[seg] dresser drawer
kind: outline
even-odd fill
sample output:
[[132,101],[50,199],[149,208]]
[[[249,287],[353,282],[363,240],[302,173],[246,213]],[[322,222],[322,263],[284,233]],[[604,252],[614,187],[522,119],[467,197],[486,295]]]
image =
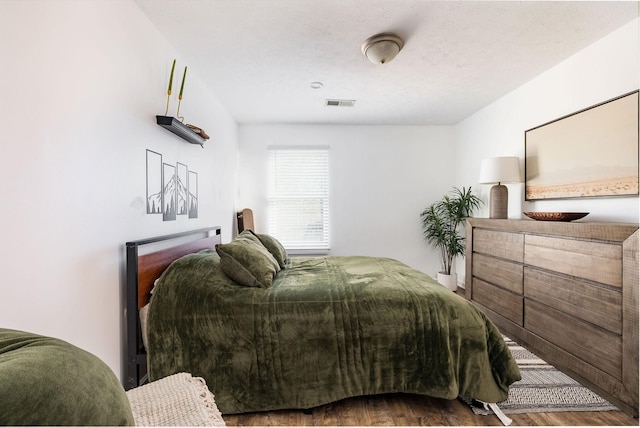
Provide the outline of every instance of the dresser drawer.
[[472,300],[496,312],[512,321],[520,326],[523,326],[523,297],[493,285],[474,276],[473,281],[473,291]]
[[531,265],[573,276],[587,279],[616,287],[622,287],[622,249],[621,245],[561,238],[537,235],[527,235],[525,239],[524,252],[524,264]]
[[513,292],[517,294],[523,294],[523,265],[508,261],[488,256],[481,254],[473,253],[473,275],[478,278],[490,283],[494,284]]
[[526,311],[524,327],[528,330],[584,361],[620,380],[622,379],[622,341],[620,336],[612,334],[590,324],[586,323],[550,307],[526,298]]
[[522,263],[524,258],[524,234],[481,229],[475,228],[473,238],[473,252],[481,253]]
[[559,275],[533,268],[524,267],[524,291],[525,297],[536,301],[561,311],[576,318],[601,327],[618,335],[622,334],[622,296],[620,292],[614,289],[609,289],[570,277]]
[[639,376],[638,336],[640,299],[638,290],[640,261],[638,225],[595,222],[560,222],[502,219],[468,218],[467,225],[465,296],[486,311],[502,331],[516,341],[520,341],[531,351],[539,354],[550,364],[588,385],[629,415],[638,416]]

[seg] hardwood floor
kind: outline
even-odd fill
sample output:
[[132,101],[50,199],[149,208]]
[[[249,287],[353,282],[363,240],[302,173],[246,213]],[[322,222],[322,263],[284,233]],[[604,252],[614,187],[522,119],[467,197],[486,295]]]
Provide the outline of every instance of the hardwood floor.
[[[457,400],[444,400],[410,394],[390,394],[386,395],[351,398],[315,408],[308,414],[300,410],[276,411],[222,416],[228,426],[502,426],[500,420],[494,415],[485,416],[475,415],[465,403]],[[508,415],[513,421],[512,426],[638,426],[638,420],[617,411],[607,412],[572,412],[538,413]]]

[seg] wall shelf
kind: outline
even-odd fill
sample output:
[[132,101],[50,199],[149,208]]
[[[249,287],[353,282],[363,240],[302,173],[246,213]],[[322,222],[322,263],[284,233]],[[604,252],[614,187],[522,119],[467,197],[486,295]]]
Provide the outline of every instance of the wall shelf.
[[166,116],[156,115],[157,123],[159,125],[182,138],[188,142],[193,144],[197,144],[204,148],[205,139],[203,138],[177,119],[170,116]]

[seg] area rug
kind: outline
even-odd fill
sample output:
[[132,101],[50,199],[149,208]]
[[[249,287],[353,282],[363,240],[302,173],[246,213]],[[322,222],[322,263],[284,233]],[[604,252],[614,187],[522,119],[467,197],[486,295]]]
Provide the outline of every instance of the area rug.
[[[592,411],[606,411],[619,410],[601,397],[544,361],[505,336],[505,340],[518,364],[522,376],[522,380],[510,385],[509,398],[505,401],[498,403],[499,408],[506,414],[545,412]],[[488,415],[494,413],[484,408],[481,403],[473,402],[465,399],[476,414]]]

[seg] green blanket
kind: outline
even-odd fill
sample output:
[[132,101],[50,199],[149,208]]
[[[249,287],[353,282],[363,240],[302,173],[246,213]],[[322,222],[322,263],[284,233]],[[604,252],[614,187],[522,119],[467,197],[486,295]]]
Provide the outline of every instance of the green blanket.
[[181,258],[169,267],[154,291],[149,312],[149,370],[152,381],[182,371],[205,378],[222,413],[238,413],[279,409],[310,408],[352,396],[398,392],[414,393],[449,399],[460,395],[489,402],[498,402],[507,398],[509,385],[520,378],[519,370],[498,330],[474,305],[437,283],[428,276],[392,259],[358,257],[292,258],[267,289],[239,286],[220,270],[218,254],[208,250]]

